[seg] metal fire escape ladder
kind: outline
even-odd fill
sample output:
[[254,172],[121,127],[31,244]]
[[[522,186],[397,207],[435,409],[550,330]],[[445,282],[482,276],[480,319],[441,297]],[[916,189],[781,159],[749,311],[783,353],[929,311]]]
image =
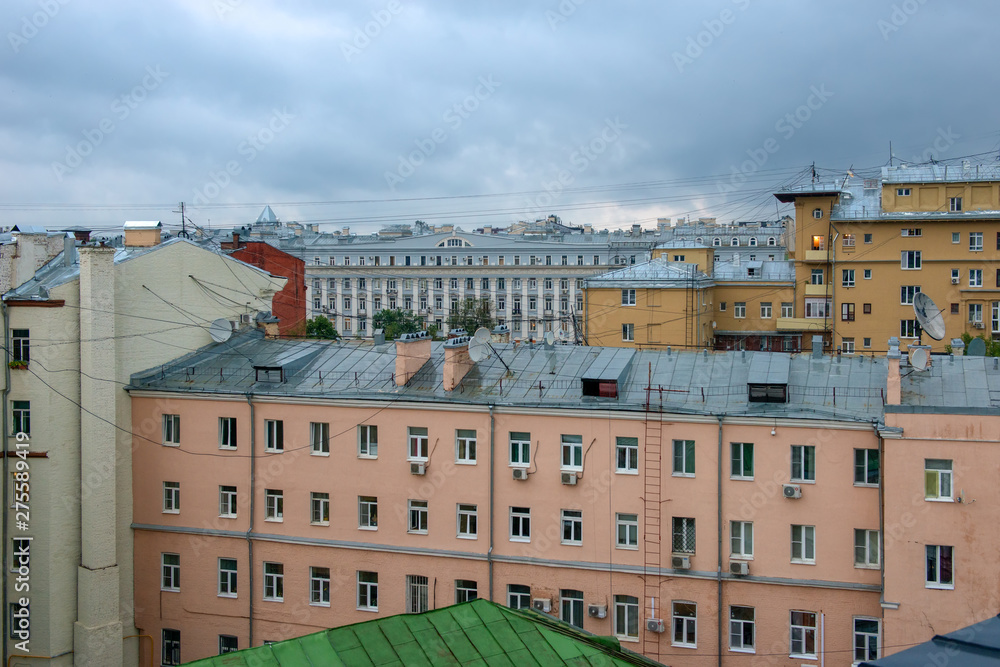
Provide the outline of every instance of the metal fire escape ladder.
[[[663,618],[661,610],[662,602],[659,598],[659,589],[661,561],[661,542],[663,533],[661,495],[661,469],[662,412],[653,410],[652,406],[647,408],[645,415],[643,494],[644,505],[643,524],[643,572],[644,588],[643,609],[640,613],[640,619],[652,617],[651,610],[655,608],[659,618]],[[643,653],[648,656],[659,655],[659,634],[643,629]]]

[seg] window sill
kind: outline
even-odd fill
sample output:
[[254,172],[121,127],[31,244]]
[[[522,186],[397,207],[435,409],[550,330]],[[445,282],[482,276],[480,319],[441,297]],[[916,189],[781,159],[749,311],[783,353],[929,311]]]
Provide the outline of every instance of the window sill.
[[616,639],[622,642],[639,643],[639,638],[637,637],[626,636],[618,635],[614,635]]
[[754,560],[754,556],[752,554],[746,555],[748,554],[730,554],[729,558],[732,560],[742,561],[749,562]]
[[282,523],[283,523],[283,518],[265,518],[265,522]]
[[160,588],[161,592],[165,592],[180,593],[180,589],[178,588]]
[[615,548],[621,550],[625,550],[638,551],[638,545],[623,545],[617,544]]
[[582,473],[584,468],[580,467],[560,467],[560,473]]
[[222,451],[236,451],[238,447],[219,445],[218,449]]
[[455,463],[457,465],[476,466],[477,462],[476,460],[456,460]]
[[[180,447],[180,443],[169,442],[165,442],[164,441],[163,446],[170,447]],[[14,438],[14,435],[10,436]]]
[[530,463],[509,463],[508,466],[510,468],[519,468],[524,469],[526,470],[530,468]]
[[263,453],[270,454],[280,454],[284,452],[283,448],[279,449],[265,448]]
[[693,473],[685,473],[673,472],[671,476],[673,477],[680,478],[695,478],[695,474]]
[[478,539],[478,535],[464,535],[460,534],[456,536],[457,539],[472,540],[476,540]]
[[370,531],[377,531],[377,526],[359,526],[358,528],[359,530]]
[[736,476],[732,476],[731,475],[730,480],[735,481],[747,481],[752,482],[756,479],[754,477]]
[[789,658],[795,659],[818,660],[817,656],[813,655],[790,654]]
[[418,535],[427,535],[429,531],[425,530],[409,530],[408,529],[407,534]]
[[793,559],[789,562],[792,564],[810,565],[813,566],[816,564],[815,560],[797,560]]
[[329,452],[323,452],[311,451],[310,454],[312,456],[327,457],[331,456]]
[[510,537],[509,540],[510,542],[525,543],[530,543],[530,538],[512,537]]
[[747,654],[755,654],[755,648],[740,648],[728,647],[731,652]]
[[311,527],[312,526],[316,526],[321,527],[330,525],[330,521],[321,521],[319,522],[310,522]]
[[671,646],[676,648],[697,649],[697,645],[693,644],[672,643]]
[[564,546],[578,547],[582,547],[583,546],[582,541],[576,541],[570,542],[566,541],[562,541],[560,544]]
[[929,502],[946,503],[954,503],[956,499],[948,497],[930,498],[925,497],[925,501]]
[[925,583],[925,589],[942,590],[954,590],[954,584],[941,584]]
[[877,489],[879,488],[879,484],[864,483],[854,482],[854,486],[858,488],[870,488]]
[[364,607],[356,607],[357,612],[358,611],[376,613],[378,612],[378,608]]
[[237,594],[222,593],[218,593],[216,597],[232,599],[237,599]]
[[311,602],[310,601],[309,606],[314,607],[324,607],[328,608],[331,606],[330,602]]
[[789,483],[794,484],[804,484],[815,485],[817,480],[790,479]]
[[220,516],[217,518],[226,519],[236,519],[238,515],[232,514],[226,514],[222,515],[218,515]]
[[616,474],[629,475],[638,476],[639,472],[637,469],[616,469]]
[[407,460],[408,463],[427,463],[429,459],[426,457],[408,457]]
[[356,457],[359,459],[373,460],[377,460],[379,456],[375,455],[372,455],[360,454]]
[[274,602],[283,603],[283,598],[272,598],[264,597],[261,601],[268,602]]
[[880,564],[863,564],[855,563],[854,566],[855,569],[872,570],[880,570]]

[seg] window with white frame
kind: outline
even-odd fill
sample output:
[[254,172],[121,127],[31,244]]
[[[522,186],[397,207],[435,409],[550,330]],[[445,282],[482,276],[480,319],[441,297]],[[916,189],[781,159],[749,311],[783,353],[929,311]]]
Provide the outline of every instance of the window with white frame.
[[731,605],[730,609],[729,634],[729,650],[740,652],[755,652],[755,609],[751,607]]
[[917,270],[921,268],[921,251],[901,251],[901,268],[905,270]]
[[781,302],[781,318],[789,318],[793,317],[793,302]]
[[583,526],[581,510],[564,510],[561,510],[561,543],[567,545],[582,545],[582,528]]
[[791,525],[791,562],[796,563],[815,563],[815,527],[804,525]]
[[746,302],[734,302],[733,312],[734,318],[739,319],[744,319],[746,316]]
[[359,529],[373,530],[377,529],[378,523],[378,501],[377,497],[365,496],[358,496],[359,516]]
[[165,481],[163,484],[163,513],[179,513],[180,509],[180,482],[169,482]]
[[564,622],[582,629],[584,616],[584,595],[582,591],[566,589],[560,589],[560,619]]
[[455,600],[456,604],[470,601],[478,598],[478,582],[471,580],[455,580]]
[[697,648],[697,608],[696,603],[687,601],[672,601],[672,645],[678,647]]
[[865,661],[876,660],[881,657],[880,646],[880,619],[861,617],[854,617],[854,631],[854,662],[859,663]]
[[753,443],[741,443],[735,442],[731,444],[731,479],[752,480],[754,477],[754,447]]
[[181,634],[179,630],[163,628],[161,634],[161,642],[162,646],[161,659],[161,665],[164,667],[181,665]]
[[917,338],[917,321],[914,319],[905,319],[900,321],[900,338]]
[[926,569],[925,586],[929,588],[954,589],[953,557],[953,547],[940,545],[926,545]]
[[639,614],[639,601],[637,597],[625,595],[614,595],[614,633],[618,638],[637,640],[638,636]]
[[237,560],[232,558],[218,558],[218,597],[237,598],[238,570]]
[[162,426],[163,444],[168,445],[180,445],[180,416],[175,414],[164,414],[162,418]]
[[30,329],[11,329],[11,356],[13,361],[21,361],[27,363],[30,361]]
[[428,449],[429,443],[427,427],[408,427],[408,460],[413,461],[426,461],[428,458]]
[[695,519],[688,517],[672,517],[672,551],[675,553],[684,553],[691,554],[695,553],[696,541]]
[[855,287],[855,269],[843,269],[842,272],[842,287]]
[[877,568],[880,564],[880,543],[878,530],[862,529],[854,529],[854,561],[855,567],[862,568]]
[[880,457],[878,449],[864,449],[856,448],[854,451],[854,485],[878,486],[880,479]]
[[616,472],[621,473],[634,474],[638,474],[638,439],[634,437],[619,437],[616,438]]
[[475,463],[477,459],[477,432],[473,429],[456,429],[456,460],[458,463],[469,464]]
[[428,577],[420,575],[406,575],[406,591],[405,609],[406,613],[422,613],[428,611],[428,596],[429,584]]
[[817,614],[813,612],[792,610],[790,614],[790,657],[797,658],[817,658],[816,638],[817,624]]
[[983,251],[983,232],[969,232],[969,250],[974,252]]
[[807,298],[805,301],[805,318],[822,319],[829,318],[831,314],[831,300],[823,298]]
[[733,558],[745,559],[753,558],[753,523],[749,521],[730,521],[730,528],[731,554]]
[[760,315],[761,319],[772,319],[772,302],[760,302]]
[[358,456],[362,458],[377,458],[378,452],[378,427],[375,425],[358,425]]
[[959,232],[952,232],[951,238],[953,244],[959,244],[961,241],[961,233]]
[[638,549],[638,515],[629,513],[616,513],[616,547],[623,549]]
[[267,601],[275,601],[279,602],[283,601],[283,580],[284,572],[282,563],[270,562],[263,562],[263,599]]
[[378,573],[365,571],[357,571],[357,609],[365,611],[378,611]]
[[864,269],[863,271],[863,275],[864,279],[872,279],[872,269]]
[[509,514],[509,521],[510,541],[530,542],[530,508],[522,507],[510,507]]
[[825,269],[811,269],[811,275],[810,280],[811,284],[816,285],[823,285],[824,283]]
[[574,471],[582,471],[583,463],[582,435],[564,435],[561,436],[561,470]]
[[953,479],[952,460],[938,459],[925,459],[925,499],[936,501],[953,501],[952,484]]
[[161,591],[167,591],[176,592],[180,591],[180,555],[172,553],[161,553],[161,570],[162,574],[161,583]]
[[983,269],[969,269],[969,287],[983,287]]
[[626,306],[636,306],[636,289],[621,289],[621,305]]
[[265,420],[265,426],[266,438],[265,451],[274,452],[278,452],[283,451],[283,420]]
[[329,455],[330,450],[329,443],[330,438],[329,433],[329,423],[310,422],[310,435],[311,453],[315,455]]
[[634,323],[622,323],[622,341],[627,342],[634,342]]
[[791,445],[791,472],[790,479],[794,482],[814,482],[816,478],[816,463],[815,446],[811,445]]
[[330,517],[330,502],[329,493],[319,492],[310,492],[310,522],[314,525],[329,525]]
[[531,608],[531,592],[529,586],[514,584],[508,584],[507,591],[507,606],[513,609],[527,609]]
[[219,449],[237,449],[237,419],[233,417],[219,417]]
[[920,286],[912,285],[904,285],[900,287],[900,305],[912,305],[914,301],[915,295],[921,291]]
[[983,305],[976,303],[970,303],[968,307],[968,319],[970,323],[977,324],[981,324],[983,321]]
[[510,465],[518,467],[526,467],[530,465],[530,450],[531,440],[530,433],[526,432],[509,432],[509,439]]
[[842,352],[845,354],[855,354],[855,339],[852,337],[844,337],[842,340]]
[[673,449],[673,476],[691,477],[695,477],[695,441],[691,440],[678,440],[674,439],[672,443]]
[[426,534],[428,530],[428,502],[425,500],[414,500],[408,500],[408,533]]
[[219,516],[222,518],[236,518],[237,514],[237,486],[219,485]]
[[949,197],[949,212],[960,212],[963,210],[962,203],[962,197]]
[[265,489],[265,520],[270,521],[283,522],[283,490]]
[[310,567],[310,605],[317,606],[330,606],[330,572],[329,568],[321,567]]
[[473,504],[457,504],[457,537],[465,539],[477,539],[478,535],[478,516],[477,505]]

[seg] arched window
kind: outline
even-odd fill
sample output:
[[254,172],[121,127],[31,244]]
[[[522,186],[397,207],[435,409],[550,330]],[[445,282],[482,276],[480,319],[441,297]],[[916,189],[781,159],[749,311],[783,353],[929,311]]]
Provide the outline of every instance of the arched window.
[[703,243],[703,237],[697,237],[696,240],[696,242],[700,244]]
[[736,247],[740,245],[739,240],[737,237],[733,237],[730,243],[731,247]]
[[713,239],[713,246],[717,247],[721,246],[721,240],[718,236]]
[[770,247],[776,246],[776,239],[773,237],[769,237],[767,241],[767,245]]
[[756,237],[751,237],[749,240],[749,246],[754,247],[756,247],[758,244]]
[[816,219],[820,219],[823,217],[823,213],[822,209],[818,208],[817,208],[813,210],[813,217]]

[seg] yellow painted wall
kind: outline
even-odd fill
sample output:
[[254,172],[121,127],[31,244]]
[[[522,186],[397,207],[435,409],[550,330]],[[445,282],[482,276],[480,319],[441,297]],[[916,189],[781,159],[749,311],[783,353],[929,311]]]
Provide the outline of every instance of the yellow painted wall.
[[[622,306],[622,289],[595,288],[585,290],[585,329],[588,345],[593,346],[622,347],[646,347],[694,345],[698,347],[706,345],[711,337],[712,288],[696,290],[698,309],[693,326],[695,337],[694,342],[689,341],[686,330],[687,302],[685,289],[663,288],[651,289],[637,288],[635,306]],[[633,324],[634,341],[623,340],[623,324]]]
[[[714,270],[714,250],[709,247],[704,248],[654,248],[651,252],[652,258],[656,259],[662,257],[665,261],[672,262],[676,261],[696,264],[698,271],[711,275]],[[684,259],[674,259],[679,256]]]
[[[715,304],[714,317],[716,324],[716,331],[775,331],[778,319],[781,313],[781,306],[783,302],[794,303],[794,287],[786,283],[755,283],[717,282],[715,288]],[[735,318],[735,305],[739,302],[746,303],[746,316],[742,318]],[[771,303],[771,318],[761,318],[761,303]],[[725,310],[721,309],[725,302]]]
[[[988,210],[1000,210],[1000,182],[976,182],[970,183],[942,182],[930,184],[884,184],[882,190],[883,209],[887,212],[917,211],[924,212],[948,212],[950,208],[950,198],[961,197],[963,211]],[[902,189],[909,189],[909,196],[901,196],[897,193]]]

